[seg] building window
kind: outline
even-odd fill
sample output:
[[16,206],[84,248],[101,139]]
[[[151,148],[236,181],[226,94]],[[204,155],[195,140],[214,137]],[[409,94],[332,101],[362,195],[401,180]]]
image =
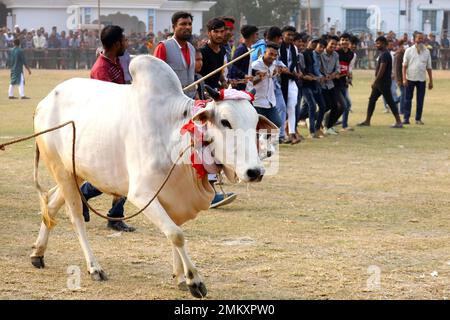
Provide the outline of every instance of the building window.
[[91,24],[91,8],[84,8],[84,24]]
[[422,30],[426,30],[425,25],[427,21],[428,20],[431,25],[431,31],[436,31],[437,29],[437,11],[435,10],[423,10],[422,17]]
[[366,30],[367,28],[367,22],[370,15],[367,11],[367,9],[347,9],[346,12],[346,29],[347,31],[358,30]]

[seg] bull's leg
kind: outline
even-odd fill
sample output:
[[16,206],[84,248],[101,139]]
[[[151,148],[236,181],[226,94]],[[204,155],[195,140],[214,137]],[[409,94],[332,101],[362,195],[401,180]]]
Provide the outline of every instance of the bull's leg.
[[[44,258],[44,254],[47,247],[48,240],[50,231],[44,223],[42,222],[37,240],[33,246],[33,250],[30,256],[31,258],[31,263],[37,268],[45,268]],[[48,194],[49,195],[48,202],[48,210],[50,218],[54,218],[64,203],[65,202],[61,192],[58,186],[56,186],[50,190]]]
[[[151,222],[157,226],[166,236],[172,243],[172,244],[179,255],[179,259],[181,260],[187,284],[192,295],[197,298],[201,298],[206,296],[207,292],[206,288],[196,268],[190,259],[186,251],[185,246],[184,234],[180,227],[177,226],[168,215],[157,199],[154,200],[154,201],[144,212]],[[139,196],[129,196],[130,201],[138,207],[144,207],[148,199],[145,193],[139,193]]]
[[75,231],[79,240],[80,244],[86,260],[88,272],[93,280],[98,281],[107,280],[106,274],[96,260],[87,239],[86,229],[83,215],[82,214],[82,202],[76,186],[73,180],[73,175],[65,173],[59,175],[57,179],[62,191],[64,198],[65,198],[68,212]]
[[179,289],[183,291],[187,291],[188,289],[185,276],[184,273],[184,267],[180,256],[175,246],[172,247],[173,253],[173,276],[176,282]]

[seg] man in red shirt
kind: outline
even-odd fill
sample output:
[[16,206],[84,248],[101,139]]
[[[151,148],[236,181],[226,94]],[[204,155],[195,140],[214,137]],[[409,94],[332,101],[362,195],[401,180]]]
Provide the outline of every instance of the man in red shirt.
[[[172,23],[174,31],[173,37],[159,43],[155,49],[154,56],[164,61],[173,69],[180,81],[183,88],[193,83],[195,75],[195,59],[196,49],[189,41],[192,37],[192,30],[193,16],[187,12],[176,12],[172,17]],[[195,98],[196,92],[195,88],[184,93],[191,98]]]
[[126,38],[123,34],[123,29],[118,26],[107,26],[102,30],[101,39],[103,45],[104,51],[98,56],[97,60],[92,68],[90,78],[120,84],[125,84],[124,73],[119,61],[119,57],[124,55],[126,48]]
[[[106,26],[101,33],[101,40],[104,50],[98,57],[91,71],[91,78],[103,81],[111,82],[119,84],[125,84],[124,73],[119,60],[119,57],[124,55],[126,48],[126,38],[123,33],[124,30],[118,26]],[[124,218],[124,204],[127,198],[120,198],[113,201],[112,207],[109,212],[108,216],[112,218]],[[88,182],[87,182],[81,186],[81,190],[86,200],[96,197],[103,193]],[[134,227],[129,226],[122,221],[108,221],[107,227],[118,231],[129,232],[135,231]],[[85,221],[89,221],[89,209],[83,202],[83,214]]]

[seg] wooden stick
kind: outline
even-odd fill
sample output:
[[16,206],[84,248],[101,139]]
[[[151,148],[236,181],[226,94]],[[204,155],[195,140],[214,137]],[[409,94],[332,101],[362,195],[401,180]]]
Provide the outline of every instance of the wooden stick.
[[196,81],[190,85],[184,88],[183,91],[187,91],[191,89],[197,85],[198,84],[216,74],[224,69],[229,66],[249,55],[255,51],[257,49],[253,49],[229,62],[221,67],[213,71],[207,75]]

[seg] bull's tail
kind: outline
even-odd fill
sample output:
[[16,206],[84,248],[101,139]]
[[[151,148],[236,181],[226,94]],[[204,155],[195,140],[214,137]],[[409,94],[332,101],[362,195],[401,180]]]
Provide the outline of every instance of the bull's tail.
[[39,166],[40,153],[39,148],[37,142],[35,145],[35,149],[34,172],[34,185],[37,190],[39,195],[42,218],[43,223],[48,227],[46,228],[52,229],[56,224],[56,220],[52,218],[49,214],[48,203],[48,199],[49,197],[48,192],[43,189],[38,180]]

